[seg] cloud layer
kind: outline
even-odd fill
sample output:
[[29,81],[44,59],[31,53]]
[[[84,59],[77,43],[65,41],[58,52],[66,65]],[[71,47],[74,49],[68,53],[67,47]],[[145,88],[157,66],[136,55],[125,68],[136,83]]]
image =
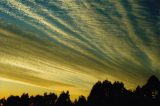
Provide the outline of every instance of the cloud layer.
[[[46,88],[57,91],[66,90],[71,90],[73,94],[87,93],[93,84],[98,80],[108,79],[112,81],[119,80],[124,82],[128,88],[132,88],[139,84],[143,84],[146,79],[153,74],[160,78],[160,10],[159,6],[160,4],[159,0],[124,0],[126,1],[120,0],[118,1],[108,0],[62,0],[2,0],[0,2],[0,73],[1,83],[6,80],[10,82],[19,82],[19,84],[32,85]],[[6,86],[3,82],[0,86]]]

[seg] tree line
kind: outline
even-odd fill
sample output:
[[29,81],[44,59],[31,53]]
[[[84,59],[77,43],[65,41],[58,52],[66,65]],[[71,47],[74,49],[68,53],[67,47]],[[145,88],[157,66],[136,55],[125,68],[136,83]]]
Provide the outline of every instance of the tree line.
[[125,88],[123,83],[118,81],[116,81],[113,83],[109,82],[111,81],[106,80],[102,82],[98,81],[92,88],[88,97],[81,96],[73,102],[71,101],[69,91],[63,92],[58,96],[54,93],[48,93],[50,94],[44,93],[44,95],[29,96],[29,94],[27,93],[25,93],[20,96],[15,96],[11,95],[11,96],[5,99],[5,98],[0,99],[0,106],[160,106],[160,83],[159,79],[155,76],[151,76],[148,80],[146,84],[140,87],[139,85],[136,89],[132,91]]

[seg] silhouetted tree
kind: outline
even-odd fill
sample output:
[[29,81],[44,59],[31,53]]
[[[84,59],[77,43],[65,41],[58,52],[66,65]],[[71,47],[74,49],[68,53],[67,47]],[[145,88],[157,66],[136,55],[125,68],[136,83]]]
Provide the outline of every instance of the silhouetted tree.
[[22,94],[21,99],[21,105],[24,106],[29,106],[30,102],[29,99],[29,95],[27,94],[29,93],[25,94],[26,93]]
[[102,106],[104,101],[105,95],[105,94],[102,89],[104,88],[102,88],[102,84],[99,80],[93,87],[91,91],[89,96],[88,97],[88,105],[91,106],[98,106],[98,105]]
[[55,106],[71,106],[72,104],[71,100],[70,99],[69,91],[65,92],[67,93],[63,92],[61,93],[55,104],[57,105]]
[[0,100],[0,106],[5,106],[6,104],[6,100],[7,99],[3,98],[1,99]]
[[44,96],[45,106],[54,106],[57,99],[57,95],[53,93],[50,93],[48,96],[47,93],[44,93]]
[[20,106],[21,105],[21,101],[19,100],[21,100],[19,96],[13,96],[13,95],[9,97],[8,98],[6,102],[6,106]]
[[29,97],[28,93],[25,93],[20,96],[14,96],[12,95],[6,99],[5,98],[1,99],[0,100],[0,106],[160,106],[160,83],[159,79],[155,76],[151,76],[148,80],[146,84],[141,87],[139,85],[134,91],[128,90],[125,88],[123,83],[118,81],[116,81],[113,83],[109,82],[111,81],[106,80],[102,82],[98,81],[93,87],[87,99],[83,96],[80,96],[79,99],[72,103],[70,99],[69,91],[65,92],[62,92],[58,98],[57,95],[53,93],[47,94],[48,93],[44,93],[43,97],[42,95],[33,96]]
[[77,99],[74,104],[76,106],[87,106],[87,101],[85,97],[84,96],[80,96],[77,102]]
[[159,98],[160,94],[160,84],[159,79],[155,76],[151,76],[147,82],[142,88],[142,92],[144,96],[150,98],[154,99]]

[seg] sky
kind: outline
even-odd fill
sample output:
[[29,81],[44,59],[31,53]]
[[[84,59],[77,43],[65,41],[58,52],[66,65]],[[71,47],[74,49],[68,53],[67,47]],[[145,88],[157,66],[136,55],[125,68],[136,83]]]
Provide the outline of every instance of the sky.
[[98,80],[102,81],[106,79],[112,81],[123,81],[125,85],[128,89],[133,89],[138,85],[143,85],[151,75],[155,75],[160,79],[160,1],[158,0],[0,0],[0,94],[0,98],[9,96],[10,95],[20,95],[24,92],[27,92],[31,95],[42,94],[45,92],[54,92],[58,94],[63,91],[69,90],[72,98],[74,98],[82,94],[86,96],[88,95],[92,87]]

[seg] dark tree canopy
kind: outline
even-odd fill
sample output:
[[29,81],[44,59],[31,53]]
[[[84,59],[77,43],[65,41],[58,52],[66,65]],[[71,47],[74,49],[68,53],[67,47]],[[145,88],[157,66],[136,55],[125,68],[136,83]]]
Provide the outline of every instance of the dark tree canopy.
[[153,74],[147,81],[145,85],[141,86],[137,86],[137,88],[133,91],[127,90],[122,82],[116,81],[113,83],[109,82],[111,81],[106,80],[102,82],[98,81],[92,88],[90,93],[87,99],[82,95],[77,99],[73,102],[71,101],[69,91],[65,92],[63,91],[59,96],[55,95],[57,94],[51,93],[50,94],[44,93],[44,95],[29,96],[29,94],[27,93],[22,94],[19,98],[19,96],[14,96],[12,95],[6,99],[5,98],[1,99],[0,100],[0,106],[160,106],[160,83],[159,79],[155,76]]

